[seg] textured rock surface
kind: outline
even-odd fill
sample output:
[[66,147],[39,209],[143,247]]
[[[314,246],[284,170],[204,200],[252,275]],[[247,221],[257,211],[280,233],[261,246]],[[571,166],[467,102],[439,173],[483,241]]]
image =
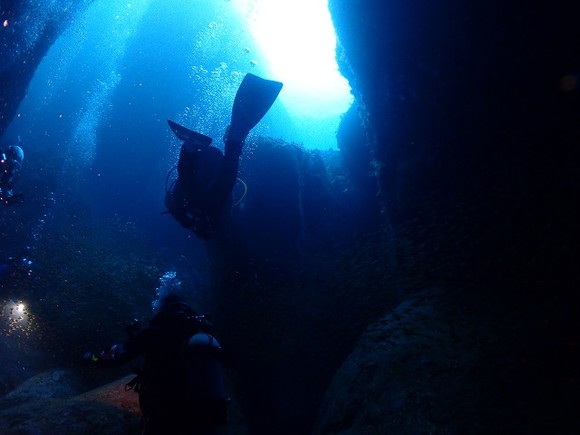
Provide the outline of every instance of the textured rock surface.
[[[580,135],[580,89],[572,77],[578,77],[580,31],[570,14],[572,3],[564,1],[553,7],[484,1],[446,3],[360,0],[328,1],[340,42],[339,59],[359,104],[359,117],[366,130],[361,135],[371,150],[394,242],[397,280],[384,279],[385,286],[401,283],[403,292],[436,286],[442,289],[441,296],[396,320],[395,312],[371,328],[332,384],[319,428],[320,433],[572,433],[578,432],[580,299],[575,284],[578,280],[575,253],[579,248],[576,224],[579,218],[580,200],[575,172],[580,160],[577,146]],[[403,335],[412,323],[412,336]]]
[[[327,393],[315,434],[371,435],[376,434],[430,434],[553,433],[572,434],[580,431],[580,422],[576,412],[578,401],[574,402],[574,382],[562,373],[556,374],[546,361],[546,357],[557,359],[558,346],[554,345],[551,326],[543,324],[532,312],[526,312],[514,319],[506,307],[495,306],[472,299],[468,302],[458,293],[446,289],[425,292],[405,302],[366,330],[354,351],[338,371]],[[562,395],[559,399],[553,395],[558,389]]]
[[82,384],[75,375],[70,372],[56,368],[55,370],[39,374],[29,379],[12,391],[0,399],[0,408],[17,405],[27,402],[55,398],[66,398],[78,394],[82,391]]
[[0,16],[3,22],[3,28],[0,34],[0,80],[0,136],[13,118],[20,103],[24,97],[29,83],[36,69],[52,44],[66,27],[70,18],[84,10],[93,0],[63,1],[57,4],[53,2],[37,2],[33,6],[23,1],[6,0],[0,6]]
[[[137,393],[126,390],[126,383],[135,376],[129,375],[98,388],[83,393],[82,385],[74,374],[66,370],[56,369],[38,375],[28,380],[11,392],[0,399],[0,434],[21,435],[53,434],[75,435],[88,433],[111,434],[140,434],[140,412]],[[236,402],[231,400],[228,407],[228,433],[235,435],[247,435],[248,431],[243,417]],[[228,390],[232,389],[228,384]]]
[[125,378],[84,394],[78,394],[80,386],[74,376],[64,370],[55,370],[33,377],[0,400],[0,431],[4,434],[47,434],[51,433],[68,434],[97,433],[116,434],[137,433],[140,419],[136,393],[124,391],[125,384],[131,377]]

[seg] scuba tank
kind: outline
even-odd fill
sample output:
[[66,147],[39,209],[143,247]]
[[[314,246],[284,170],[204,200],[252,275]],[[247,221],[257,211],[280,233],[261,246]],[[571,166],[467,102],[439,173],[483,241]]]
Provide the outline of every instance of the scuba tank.
[[186,369],[186,382],[187,400],[196,401],[207,399],[226,399],[223,368],[221,352],[221,346],[215,337],[203,331],[200,331],[189,338],[188,342],[185,349]]

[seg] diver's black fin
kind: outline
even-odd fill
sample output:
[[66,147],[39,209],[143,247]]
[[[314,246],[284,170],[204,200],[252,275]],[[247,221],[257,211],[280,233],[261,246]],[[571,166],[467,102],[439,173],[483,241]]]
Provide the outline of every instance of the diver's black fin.
[[237,91],[232,110],[231,124],[228,135],[228,139],[238,142],[243,141],[251,129],[256,126],[268,111],[275,101],[282,88],[283,84],[280,82],[263,79],[248,72],[244,78]]
[[178,124],[171,120],[167,120],[169,126],[176,136],[180,140],[191,143],[198,148],[204,148],[210,145],[213,139],[209,137],[191,130]]

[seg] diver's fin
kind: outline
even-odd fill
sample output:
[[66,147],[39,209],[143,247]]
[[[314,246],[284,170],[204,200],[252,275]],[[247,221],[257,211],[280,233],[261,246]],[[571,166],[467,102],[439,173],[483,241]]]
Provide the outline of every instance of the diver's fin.
[[274,103],[283,86],[281,82],[274,81],[263,79],[248,72],[244,78],[237,91],[233,105],[232,112],[231,123],[227,139],[239,142],[243,141],[251,129],[256,126]]
[[178,124],[171,120],[167,120],[168,123],[172,131],[173,131],[177,138],[198,148],[204,148],[210,145],[213,139],[209,137],[191,130]]

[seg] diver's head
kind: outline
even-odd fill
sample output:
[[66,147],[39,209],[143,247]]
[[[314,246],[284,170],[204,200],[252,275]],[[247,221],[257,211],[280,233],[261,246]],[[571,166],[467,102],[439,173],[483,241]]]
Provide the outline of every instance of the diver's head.
[[159,299],[156,312],[155,314],[166,314],[191,316],[195,314],[194,310],[189,306],[185,297],[179,294],[175,293],[169,293]]
[[20,146],[16,145],[11,145],[8,149],[7,153],[6,153],[8,158],[12,160],[18,161],[21,164],[24,158],[24,154],[23,150]]
[[24,151],[17,145],[11,145],[8,147],[8,151],[6,151],[6,158],[9,160],[17,162],[21,164],[24,159]]

